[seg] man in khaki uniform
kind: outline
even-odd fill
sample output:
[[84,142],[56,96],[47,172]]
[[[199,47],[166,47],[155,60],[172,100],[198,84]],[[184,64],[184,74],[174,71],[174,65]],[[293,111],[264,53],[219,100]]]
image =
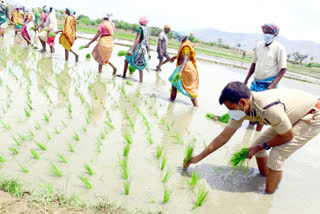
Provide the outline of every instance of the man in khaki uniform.
[[[196,156],[192,157],[189,163],[184,163],[187,167],[191,164],[195,164],[228,142],[229,140],[241,126],[244,120],[272,126],[261,134],[249,149],[249,153],[247,158],[251,159],[255,154],[260,174],[267,177],[265,192],[272,193],[276,190],[281,180],[284,162],[290,155],[303,146],[320,132],[320,103],[319,99],[309,94],[302,91],[291,89],[274,89],[261,92],[250,92],[249,88],[243,83],[239,82],[230,82],[223,90],[219,100],[220,104],[224,104],[229,110],[230,117],[232,118],[228,125],[207,147],[203,152]],[[271,149],[269,157],[265,151]]]

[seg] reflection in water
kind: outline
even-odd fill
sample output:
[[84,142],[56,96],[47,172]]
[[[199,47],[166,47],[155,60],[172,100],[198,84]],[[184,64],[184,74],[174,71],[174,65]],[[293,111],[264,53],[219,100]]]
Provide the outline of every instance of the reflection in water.
[[67,63],[65,63],[63,68],[60,73],[56,74],[56,80],[58,91],[58,99],[57,103],[58,107],[63,105],[68,102],[69,96],[69,92],[71,84],[71,78],[69,72],[70,68],[69,68]]
[[91,118],[91,121],[95,123],[102,118],[102,116],[104,112],[104,108],[106,101],[106,89],[105,85],[103,85],[100,74],[96,78],[95,82],[90,85],[89,88],[89,94],[91,101],[91,103],[93,114]]
[[45,90],[46,90],[50,87],[50,83],[54,82],[53,81],[53,62],[52,58],[40,58],[37,62],[37,76],[38,88],[40,91]]

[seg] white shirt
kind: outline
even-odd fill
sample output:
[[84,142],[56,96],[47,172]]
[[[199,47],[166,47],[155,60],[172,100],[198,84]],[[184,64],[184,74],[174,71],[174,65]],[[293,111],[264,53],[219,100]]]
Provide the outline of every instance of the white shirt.
[[167,41],[168,39],[166,33],[163,31],[162,31],[159,36],[159,40],[161,41],[161,48],[164,54],[165,52],[166,54],[167,46]]
[[287,56],[285,48],[278,42],[277,41],[273,41],[267,48],[264,42],[259,43],[254,50],[254,55],[252,63],[256,64],[255,68],[254,77],[259,80],[264,79],[271,77],[277,76],[282,68],[287,68]]
[[56,16],[54,12],[51,12],[47,17],[46,22],[45,24],[50,33],[57,31],[57,20]]

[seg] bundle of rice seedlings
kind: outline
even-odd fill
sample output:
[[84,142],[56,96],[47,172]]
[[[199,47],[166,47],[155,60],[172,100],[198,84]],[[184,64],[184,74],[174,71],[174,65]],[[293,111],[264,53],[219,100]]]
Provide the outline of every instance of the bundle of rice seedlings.
[[193,153],[194,149],[194,145],[192,142],[190,145],[189,143],[185,151],[185,156],[183,169],[185,170],[187,169],[186,167],[190,160],[191,160]]
[[28,173],[29,171],[25,166],[20,163],[19,164],[20,167],[24,173]]
[[229,162],[231,166],[232,166],[234,170],[235,169],[239,166],[243,166],[244,163],[248,154],[249,154],[249,152],[248,148],[243,148],[242,150],[233,154],[232,157]]
[[51,162],[50,161],[51,166],[50,170],[49,168],[50,172],[59,177],[62,177],[63,175],[61,171]]
[[93,176],[94,174],[94,173],[92,169],[89,164],[85,164],[85,167],[86,171],[88,174]]
[[171,174],[170,171],[167,171],[165,175],[162,180],[162,183],[166,183],[168,180]]
[[91,58],[91,54],[89,53],[87,53],[86,56],[87,59],[90,59]]
[[34,46],[33,49],[37,50],[39,48],[36,46]]
[[56,127],[55,128],[55,132],[56,134],[60,134],[60,130]]
[[162,158],[160,169],[161,167],[161,171],[162,170],[165,168],[167,160],[167,156],[165,153]]
[[32,154],[34,158],[34,159],[39,160],[40,158],[40,157],[37,152],[33,149],[30,150],[30,151]]
[[175,83],[181,78],[181,74],[180,73],[176,73],[173,79],[174,84]]
[[202,187],[200,188],[199,189],[197,195],[197,200],[196,200],[194,205],[193,208],[196,208],[202,206],[205,200],[208,193],[205,189],[206,188]]
[[88,179],[87,179],[84,175],[79,177],[80,179],[85,185],[89,190],[90,188],[91,190],[92,186]]
[[85,48],[87,46],[83,45],[79,47],[79,50],[81,50]]
[[46,149],[47,151],[47,147],[39,142],[36,142],[36,145],[41,149],[45,151]]
[[187,182],[190,186],[192,190],[198,182],[200,178],[200,176],[195,170],[192,175],[192,179],[191,177],[190,181],[187,181]]
[[163,150],[163,146],[159,147],[161,146],[157,145],[157,152],[156,156],[158,160],[159,160],[162,154]]
[[67,160],[62,154],[58,153],[57,154],[57,155],[60,161],[64,163],[65,163],[69,162]]
[[129,73],[131,74],[135,72],[137,70],[135,68],[130,65],[129,66]]
[[230,115],[228,113],[223,115],[219,118],[219,121],[224,123],[228,123],[230,119]]
[[131,147],[130,144],[126,144],[125,148],[124,146],[123,155],[124,157],[128,157]]
[[119,51],[117,55],[121,57],[122,56],[128,55],[127,54],[127,52],[125,51]]
[[50,31],[46,28],[44,29],[42,30],[46,32]]
[[126,80],[126,84],[129,85],[133,85],[131,81],[130,80]]
[[49,37],[51,38],[55,36],[56,34],[52,32],[53,33],[49,33]]
[[0,163],[4,163],[6,160],[2,153],[0,153]]
[[218,120],[218,117],[211,113],[207,113],[206,116],[206,117],[215,121]]
[[127,179],[123,184],[125,193],[127,195],[129,195],[130,187],[130,183]]
[[169,201],[171,192],[166,188],[164,189],[163,204],[165,204]]

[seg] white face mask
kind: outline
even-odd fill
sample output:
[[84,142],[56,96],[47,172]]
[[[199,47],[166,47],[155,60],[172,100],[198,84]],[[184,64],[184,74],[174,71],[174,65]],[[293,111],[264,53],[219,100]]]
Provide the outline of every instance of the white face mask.
[[239,103],[238,105],[238,109],[236,110],[229,110],[229,114],[231,119],[233,120],[237,120],[237,121],[242,119],[242,118],[246,116],[246,113],[240,110],[239,109]]
[[273,34],[263,34],[264,39],[265,43],[265,44],[269,44],[273,42],[274,36]]

